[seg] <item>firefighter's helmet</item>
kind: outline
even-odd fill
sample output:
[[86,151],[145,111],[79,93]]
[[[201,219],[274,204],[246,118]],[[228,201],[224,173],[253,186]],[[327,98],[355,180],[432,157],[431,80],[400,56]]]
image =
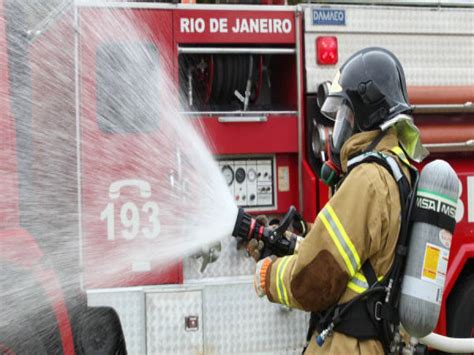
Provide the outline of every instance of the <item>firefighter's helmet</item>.
[[399,61],[394,54],[384,48],[370,47],[359,51],[352,55],[341,67],[333,81],[327,97],[321,109],[322,114],[335,121],[333,137],[333,143],[336,153],[340,150],[344,142],[354,133],[376,129],[382,124],[402,113],[408,113],[412,110],[408,100],[404,71]]

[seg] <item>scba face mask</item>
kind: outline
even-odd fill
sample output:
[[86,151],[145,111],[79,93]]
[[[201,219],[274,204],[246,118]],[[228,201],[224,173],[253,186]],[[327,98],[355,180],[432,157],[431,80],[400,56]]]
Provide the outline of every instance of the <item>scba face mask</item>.
[[355,122],[353,110],[351,108],[347,100],[341,97],[328,97],[323,105],[321,112],[328,118],[335,122],[331,141],[331,149],[335,154],[339,154],[343,145],[347,140],[347,139],[353,135]]
[[353,135],[355,123],[354,113],[348,100],[343,97],[337,96],[330,96],[325,101],[321,109],[321,113],[331,120],[335,122],[333,132],[329,144],[329,159],[323,166],[321,170],[321,178],[328,186],[333,186],[340,180],[341,172],[340,152],[345,142]]

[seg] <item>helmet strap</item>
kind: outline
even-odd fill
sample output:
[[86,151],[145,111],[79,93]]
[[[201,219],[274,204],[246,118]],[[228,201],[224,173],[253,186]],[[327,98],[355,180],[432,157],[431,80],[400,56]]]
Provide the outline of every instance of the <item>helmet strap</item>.
[[357,155],[373,151],[379,143],[385,136],[387,132],[387,130],[381,130],[377,136],[375,138],[367,147],[367,148],[360,153]]

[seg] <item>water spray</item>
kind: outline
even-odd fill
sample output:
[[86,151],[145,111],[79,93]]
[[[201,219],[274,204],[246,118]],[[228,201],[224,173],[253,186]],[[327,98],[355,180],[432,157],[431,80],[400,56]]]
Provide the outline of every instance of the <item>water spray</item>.
[[244,212],[243,208],[239,208],[235,224],[232,235],[237,238],[241,238],[247,242],[253,239],[264,242],[264,251],[262,257],[272,255],[281,256],[290,255],[294,253],[298,240],[298,236],[288,231],[289,227],[293,226],[304,234],[305,229],[303,220],[294,206],[291,206],[281,222],[277,227],[264,225],[250,215]]

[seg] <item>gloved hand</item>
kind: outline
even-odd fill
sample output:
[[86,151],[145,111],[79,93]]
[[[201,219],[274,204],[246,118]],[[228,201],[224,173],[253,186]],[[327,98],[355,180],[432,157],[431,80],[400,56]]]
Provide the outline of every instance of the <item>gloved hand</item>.
[[263,252],[264,246],[264,242],[260,240],[260,241],[253,239],[247,243],[247,247],[246,248],[248,253],[256,262],[260,260]]
[[[255,239],[253,239],[248,242],[247,246],[247,250],[249,254],[255,261],[259,261],[263,255],[271,254],[271,251],[267,252],[265,245],[263,241],[258,241]],[[283,236],[289,240],[294,239],[296,243],[295,247],[294,254],[297,254],[299,250],[301,244],[304,239],[303,237],[297,235],[292,233],[287,230]]]
[[254,276],[254,287],[258,297],[262,297],[266,295],[265,288],[265,284],[268,270],[271,263],[277,258],[274,256],[269,256],[257,262],[256,266],[256,270]]
[[[243,238],[237,238],[237,250],[242,250],[240,249],[246,248],[249,255],[253,257],[252,255],[254,250],[257,249],[257,246],[254,242],[253,244],[249,246],[250,242],[246,242],[248,241],[241,239]],[[260,215],[254,218],[263,226],[268,226],[269,221],[268,220],[267,216],[263,215]],[[258,261],[260,257],[260,255],[259,254],[258,256],[253,258],[257,261]],[[263,244],[259,246],[258,246],[260,250],[263,248]]]
[[[251,256],[255,261],[259,261],[263,255],[265,246],[263,241],[258,241],[254,239],[253,239],[248,242],[247,247],[247,251],[250,257]],[[275,224],[269,225],[269,221],[267,216],[263,215],[260,215],[255,218],[258,223],[266,227],[272,228],[276,228],[279,224]]]
[[[274,254],[271,249],[266,249],[268,246],[261,240],[252,239],[247,242],[240,241],[240,247],[245,245],[248,253],[255,261],[259,261],[263,256]],[[274,229],[278,227],[279,220],[273,220],[270,223],[266,215],[260,215],[255,218],[257,222],[261,225],[265,226],[266,229]],[[284,237],[289,240],[295,240],[296,244],[295,249],[295,254],[299,248],[299,246],[303,240],[303,238],[287,230],[284,234]],[[301,227],[306,228],[306,223],[301,221]],[[239,243],[238,246],[239,249]]]

